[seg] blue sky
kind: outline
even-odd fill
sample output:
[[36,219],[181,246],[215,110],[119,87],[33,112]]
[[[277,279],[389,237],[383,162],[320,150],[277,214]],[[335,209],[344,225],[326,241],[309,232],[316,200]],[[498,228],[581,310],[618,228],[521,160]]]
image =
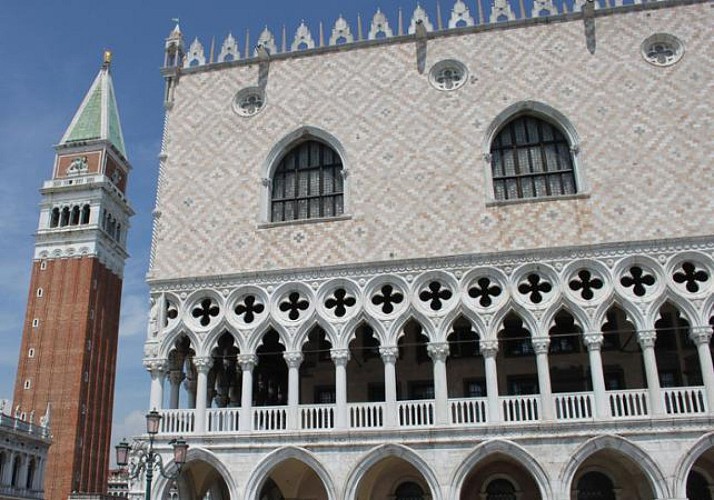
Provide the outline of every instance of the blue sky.
[[[417,1],[354,0],[340,4],[329,0],[280,1],[247,3],[235,0],[196,2],[165,0],[111,2],[92,0],[3,0],[0,18],[0,61],[0,170],[4,179],[0,186],[2,213],[0,220],[0,379],[0,398],[11,398],[28,289],[29,276],[40,197],[37,189],[51,174],[54,150],[100,66],[103,48],[114,51],[112,70],[128,156],[134,168],[129,180],[129,198],[136,212],[129,235],[129,259],[125,270],[115,402],[113,445],[122,437],[142,432],[149,391],[149,378],[142,365],[148,298],[144,277],[147,269],[153,206],[163,114],[162,100],[163,82],[158,70],[163,61],[163,41],[173,27],[171,19],[179,16],[187,45],[197,35],[207,50],[214,35],[218,48],[226,34],[232,31],[243,51],[246,27],[251,31],[252,44],[266,23],[277,36],[285,23],[290,42],[300,21],[304,19],[317,39],[319,21],[324,22],[326,34],[341,13],[356,31],[357,12],[362,14],[365,31],[378,6],[385,12],[396,32],[398,6],[403,7],[406,26]],[[436,0],[422,2],[435,24]],[[445,23],[453,1],[441,0]]]

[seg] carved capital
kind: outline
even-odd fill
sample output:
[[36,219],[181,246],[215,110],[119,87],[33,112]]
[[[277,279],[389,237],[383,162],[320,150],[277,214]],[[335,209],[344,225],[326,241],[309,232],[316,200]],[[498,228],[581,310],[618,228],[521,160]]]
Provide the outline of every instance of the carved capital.
[[427,345],[427,351],[429,355],[434,362],[439,361],[444,362],[450,353],[449,348],[448,342],[432,342]]
[[386,347],[380,347],[379,352],[382,359],[385,364],[395,364],[398,354],[398,347],[394,346],[388,346]]
[[480,351],[484,358],[492,358],[496,357],[498,350],[498,340],[480,340],[479,345]]
[[331,349],[330,354],[333,361],[336,366],[346,366],[350,359],[350,353],[349,349]]
[[550,338],[546,337],[536,337],[532,339],[532,343],[533,349],[536,355],[540,355],[547,354],[549,348],[550,342]]
[[604,337],[601,333],[591,333],[584,335],[584,342],[588,350],[599,350],[601,349]]
[[580,150],[580,145],[578,144],[573,144],[570,149],[571,153],[575,156],[576,156],[579,154]]
[[491,153],[485,153],[484,152],[483,157],[484,162],[491,166],[492,161],[492,157]]
[[193,357],[193,363],[196,369],[200,373],[208,373],[213,365],[213,359],[210,357]]
[[709,344],[712,336],[712,328],[708,326],[692,327],[689,335],[692,341],[698,346],[704,344]]
[[649,348],[654,348],[655,343],[656,339],[656,331],[642,331],[637,334],[638,338],[638,342],[642,349]]
[[258,363],[258,356],[254,354],[239,354],[237,357],[237,361],[243,371],[249,372],[253,370],[253,369]]
[[145,368],[154,376],[162,375],[166,373],[168,366],[168,360],[164,359],[145,359],[144,364]]
[[294,351],[290,352],[283,352],[283,356],[289,368],[294,369],[298,368],[302,362],[304,358],[303,353],[299,351]]
[[265,187],[269,187],[271,182],[271,179],[269,178],[262,178],[261,180],[261,184]]
[[185,374],[180,370],[171,370],[169,373],[169,382],[173,385],[179,385],[185,378]]

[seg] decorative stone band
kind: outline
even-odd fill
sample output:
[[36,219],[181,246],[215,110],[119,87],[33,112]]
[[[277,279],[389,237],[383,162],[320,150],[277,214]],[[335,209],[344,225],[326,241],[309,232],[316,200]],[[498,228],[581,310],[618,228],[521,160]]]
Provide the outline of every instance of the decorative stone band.
[[199,373],[208,373],[213,365],[213,358],[209,357],[195,357],[193,360],[194,365]]
[[239,354],[237,357],[237,361],[243,371],[252,371],[254,367],[258,364],[258,356],[254,354]]
[[128,254],[114,243],[104,243],[102,238],[98,233],[94,239],[78,243],[74,241],[70,243],[39,243],[35,245],[34,258],[35,261],[73,258],[92,257],[97,258],[106,268],[119,277],[123,277],[124,264]]
[[168,360],[164,359],[144,359],[144,366],[153,376],[166,373],[168,368]]
[[283,353],[283,357],[287,364],[289,368],[298,368],[302,362],[304,358],[303,352],[295,351],[293,352],[287,352]]
[[583,336],[583,340],[588,350],[600,350],[604,339],[604,336],[600,333],[588,333]]

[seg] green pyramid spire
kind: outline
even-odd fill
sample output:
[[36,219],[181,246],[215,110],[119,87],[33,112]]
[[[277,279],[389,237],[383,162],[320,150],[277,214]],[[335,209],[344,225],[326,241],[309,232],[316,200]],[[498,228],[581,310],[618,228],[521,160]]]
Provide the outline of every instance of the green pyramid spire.
[[61,140],[60,145],[71,145],[75,143],[94,140],[107,140],[126,158],[126,154],[119,116],[111,75],[109,70],[111,57],[111,53],[105,53],[104,63],[81,104],[73,119]]

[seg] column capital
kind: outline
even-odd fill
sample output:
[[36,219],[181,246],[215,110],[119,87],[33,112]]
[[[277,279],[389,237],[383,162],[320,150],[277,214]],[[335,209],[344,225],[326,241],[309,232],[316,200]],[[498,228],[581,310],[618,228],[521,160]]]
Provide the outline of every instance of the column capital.
[[291,351],[289,352],[284,352],[283,357],[287,364],[289,368],[299,368],[299,367],[305,357],[301,351]]
[[492,358],[496,357],[498,350],[498,341],[494,339],[487,340],[480,340],[479,345],[480,351],[484,358]]
[[379,347],[379,353],[382,359],[385,364],[395,364],[399,352],[397,346],[388,346],[384,347]]
[[450,353],[449,348],[448,342],[430,342],[427,346],[427,351],[429,355],[434,362],[439,361],[444,362]]
[[209,357],[193,357],[193,363],[199,373],[208,373],[213,365],[213,358]]
[[153,359],[145,359],[143,363],[145,367],[152,375],[156,375],[165,374],[167,370],[168,366],[168,360],[155,358]]
[[349,361],[351,357],[349,349],[331,349],[330,352],[331,358],[336,366],[346,366]]
[[637,338],[640,345],[642,349],[649,348],[653,348],[655,344],[656,338],[656,331],[652,330],[645,331],[641,331],[637,333]]
[[600,350],[604,339],[603,333],[588,333],[583,336],[583,340],[588,350]]
[[549,349],[550,341],[550,337],[535,337],[531,340],[533,348],[536,355],[540,355],[547,354]]
[[709,344],[712,336],[712,328],[709,326],[700,326],[696,327],[691,327],[689,336],[691,340],[698,346],[702,344]]
[[182,381],[186,378],[184,373],[180,370],[172,370],[170,371],[169,372],[169,382],[173,385],[180,385]]
[[238,354],[237,357],[237,361],[243,371],[252,371],[254,367],[258,364],[258,356],[255,354]]

